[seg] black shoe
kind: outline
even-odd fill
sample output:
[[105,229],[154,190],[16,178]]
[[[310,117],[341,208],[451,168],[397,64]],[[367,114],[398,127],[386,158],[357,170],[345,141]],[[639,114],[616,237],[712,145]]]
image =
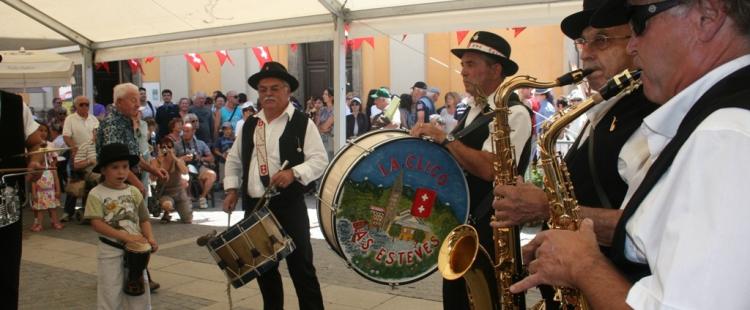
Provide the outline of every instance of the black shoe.
[[160,284],[149,279],[149,284],[150,292],[152,293],[159,289],[160,288]]

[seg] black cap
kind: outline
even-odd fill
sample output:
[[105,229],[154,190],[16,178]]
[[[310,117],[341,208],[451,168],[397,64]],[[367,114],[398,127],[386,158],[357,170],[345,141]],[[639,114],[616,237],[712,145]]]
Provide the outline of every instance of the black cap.
[[626,24],[628,21],[627,16],[624,15],[624,11],[605,14],[599,13],[600,9],[605,6],[606,0],[583,0],[583,10],[570,15],[562,20],[560,26],[563,33],[567,36],[572,39],[580,38],[583,31],[586,27],[591,26],[597,28],[604,28]]
[[113,143],[102,146],[97,159],[97,164],[92,171],[98,173],[100,172],[101,168],[111,163],[118,161],[125,160],[129,161],[130,166],[132,167],[137,164],[140,160],[138,156],[130,154],[128,148],[125,144],[119,143]]
[[509,76],[514,75],[518,70],[518,65],[510,59],[511,52],[511,48],[508,42],[497,34],[484,31],[477,31],[471,38],[466,49],[452,49],[451,52],[457,57],[461,58],[465,52],[469,51],[482,53],[491,57],[498,59],[502,65],[504,75]]
[[257,90],[257,86],[262,79],[267,78],[277,78],[283,80],[288,83],[290,87],[290,91],[294,91],[298,88],[299,84],[296,78],[289,74],[286,68],[281,64],[277,62],[271,61],[265,63],[259,72],[251,76],[248,80],[248,84],[252,87]]
[[412,90],[414,88],[427,89],[428,87],[426,83],[421,81],[417,81],[419,82],[414,82],[416,83],[412,86]]
[[606,0],[602,7],[597,10],[591,17],[591,27],[603,28],[626,24],[629,22],[630,16],[630,11],[627,6],[626,0]]

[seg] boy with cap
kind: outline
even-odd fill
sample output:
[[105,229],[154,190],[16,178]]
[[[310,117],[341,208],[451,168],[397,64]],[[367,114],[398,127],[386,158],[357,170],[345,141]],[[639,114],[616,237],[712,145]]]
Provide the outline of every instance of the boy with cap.
[[[97,307],[108,309],[150,309],[150,292],[146,288],[141,296],[126,295],[123,288],[125,274],[123,261],[124,255],[123,245],[129,243],[149,244],[153,253],[159,248],[154,238],[149,220],[149,214],[140,191],[135,187],[125,183],[130,167],[139,163],[139,156],[130,155],[126,145],[117,143],[102,146],[98,162],[93,171],[102,175],[102,182],[89,192],[85,210],[84,217],[91,220],[91,226],[100,236],[101,241],[98,246],[97,289]],[[148,277],[144,268],[143,274],[144,282],[143,287],[148,287]]]

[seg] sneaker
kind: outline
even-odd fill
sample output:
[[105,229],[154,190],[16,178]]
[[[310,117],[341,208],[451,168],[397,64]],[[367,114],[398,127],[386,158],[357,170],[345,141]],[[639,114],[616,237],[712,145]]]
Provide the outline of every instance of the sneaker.
[[60,218],[60,222],[69,222],[70,220],[70,215],[67,213],[63,213],[62,217]]
[[202,209],[207,209],[208,207],[206,198],[203,198],[203,197],[199,199],[199,208]]

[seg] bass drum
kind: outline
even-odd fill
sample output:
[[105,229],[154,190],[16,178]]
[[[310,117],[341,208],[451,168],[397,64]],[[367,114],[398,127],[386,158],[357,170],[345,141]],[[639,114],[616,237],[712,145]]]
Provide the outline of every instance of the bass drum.
[[318,211],[321,227],[327,242],[334,251],[347,261],[351,268],[369,280],[386,285],[401,285],[420,280],[436,270],[438,254],[442,242],[450,231],[467,220],[469,203],[468,186],[461,168],[446,149],[434,143],[413,137],[401,130],[379,130],[364,135],[349,143],[339,151],[325,172],[319,190]]

